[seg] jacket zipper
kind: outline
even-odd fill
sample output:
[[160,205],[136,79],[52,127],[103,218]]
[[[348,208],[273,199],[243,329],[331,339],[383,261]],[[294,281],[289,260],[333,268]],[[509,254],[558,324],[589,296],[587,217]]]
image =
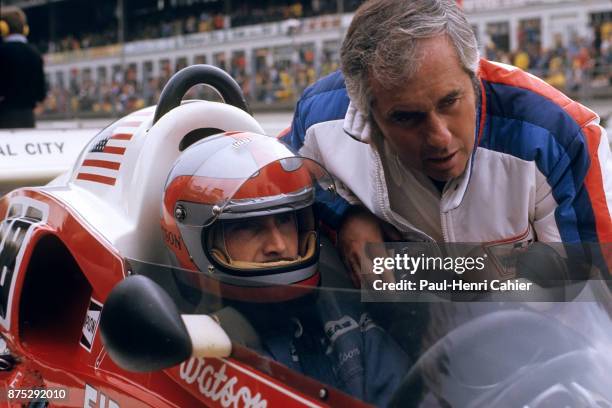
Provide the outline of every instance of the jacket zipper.
[[433,238],[414,227],[408,225],[407,221],[390,209],[390,204],[385,201],[385,192],[388,200],[388,192],[386,186],[382,169],[383,168],[380,157],[376,149],[372,149],[372,153],[376,162],[377,188],[379,204],[386,221],[396,227],[399,225],[405,230],[409,230],[413,234],[419,236],[421,242],[436,242]]
[[449,242],[448,232],[447,229],[446,214],[441,211],[440,212],[441,222],[441,226],[443,238],[444,242]]
[[442,211],[442,208],[444,208],[443,203],[444,198],[450,183],[456,184],[454,180],[450,181],[452,182],[447,182],[441,194],[439,209],[440,207],[440,217],[442,234],[444,242],[449,242],[448,230],[447,225],[447,214]]

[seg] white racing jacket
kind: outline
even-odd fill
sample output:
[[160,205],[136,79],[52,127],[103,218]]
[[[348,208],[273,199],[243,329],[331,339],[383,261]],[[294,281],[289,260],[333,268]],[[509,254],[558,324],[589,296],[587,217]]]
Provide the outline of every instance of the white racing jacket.
[[360,203],[404,233],[406,238],[453,242],[509,243],[535,239],[548,242],[612,242],[612,165],[609,142],[596,114],[535,77],[514,67],[482,60],[479,73],[482,87],[474,151],[466,170],[461,176],[447,183],[441,196],[427,178],[400,165],[392,151],[371,132],[363,117],[349,102],[341,74],[337,72],[319,81],[306,91],[298,104],[290,132],[281,137],[303,155],[316,159],[337,178],[341,199],[321,204],[322,219],[334,228],[349,205]]

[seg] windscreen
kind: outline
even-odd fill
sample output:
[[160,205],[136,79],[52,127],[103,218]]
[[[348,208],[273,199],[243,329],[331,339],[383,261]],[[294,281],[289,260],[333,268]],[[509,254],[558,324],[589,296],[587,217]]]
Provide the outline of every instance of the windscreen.
[[[214,314],[232,340],[315,380],[376,406],[521,406],[538,407],[561,406],[608,406],[612,401],[609,374],[612,370],[612,299],[604,267],[596,262],[579,267],[591,271],[580,279],[567,279],[562,285],[556,274],[553,284],[538,274],[516,278],[532,284],[539,296],[501,296],[492,289],[476,291],[462,298],[438,296],[397,301],[397,292],[387,298],[370,299],[366,293],[368,281],[362,280],[362,289],[354,288],[333,245],[323,238],[319,263],[322,280],[318,288],[304,288],[304,295],[288,302],[257,304],[228,299],[198,284],[203,273],[129,260],[133,272],[148,276],[166,289],[184,314]],[[391,268],[389,275],[373,274],[399,282],[405,272]],[[496,260],[520,269],[525,267],[524,261],[507,258]],[[566,263],[572,250],[565,245],[560,258]],[[438,247],[439,255],[450,256],[448,250]],[[459,276],[466,280],[470,273],[463,271]],[[531,269],[539,267],[534,262],[527,263]],[[560,286],[566,295],[559,299]],[[393,258],[397,250],[387,252]],[[417,252],[425,251],[420,243]],[[279,285],[275,290],[289,289]],[[574,262],[565,267],[578,267]],[[300,384],[287,384],[298,389]],[[599,245],[593,252],[602,251]]]

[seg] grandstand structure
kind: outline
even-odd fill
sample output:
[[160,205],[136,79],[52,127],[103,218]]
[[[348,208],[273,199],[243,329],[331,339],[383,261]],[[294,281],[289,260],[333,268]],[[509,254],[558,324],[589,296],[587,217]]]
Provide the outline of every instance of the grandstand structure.
[[[57,104],[63,89],[69,93],[63,103],[69,109],[74,108],[73,97],[89,93],[89,99],[106,100],[108,95],[126,93],[121,106],[116,106],[116,101],[108,102],[112,111],[135,108],[155,101],[160,89],[172,73],[190,64],[207,63],[221,67],[235,77],[253,103],[266,104],[284,102],[292,103],[305,87],[319,77],[337,68],[341,40],[360,1],[347,0],[323,1],[270,0],[263,2],[231,0],[112,0],[93,3],[83,0],[13,0],[8,2],[24,7],[32,26],[31,41],[45,50],[45,70]],[[592,48],[593,58],[601,58],[594,65],[599,74],[612,76],[609,65],[598,48],[612,40],[612,3],[608,0],[461,0],[462,4],[474,29],[483,54],[497,59],[506,54],[511,64],[518,50],[525,50],[533,58],[543,51],[561,47],[568,50],[578,40]],[[130,105],[126,101],[135,95],[143,101]],[[81,104],[95,110],[95,102]],[[572,70],[572,61],[566,63]]]
[[273,67],[283,68],[299,62],[320,70],[325,59],[313,57],[328,55],[328,59],[337,61],[340,40],[351,19],[351,14],[336,15],[332,14],[298,20],[290,19],[277,22],[267,23],[161,38],[141,40],[65,52],[49,53],[45,55],[46,71],[52,84],[65,83],[74,71],[98,81],[105,81],[126,70],[133,71],[138,81],[146,81],[153,77],[158,77],[192,64],[205,63],[212,64],[228,71],[244,71],[235,76],[242,74],[251,75],[263,69],[269,69]]
[[560,37],[563,44],[571,43],[572,35],[593,40],[599,33],[595,32],[601,25],[612,21],[612,5],[610,1],[604,0],[463,0],[463,6],[483,47],[487,40],[494,41],[497,46],[509,51],[518,49],[523,41],[532,40],[544,49],[548,49],[554,46],[555,39]]

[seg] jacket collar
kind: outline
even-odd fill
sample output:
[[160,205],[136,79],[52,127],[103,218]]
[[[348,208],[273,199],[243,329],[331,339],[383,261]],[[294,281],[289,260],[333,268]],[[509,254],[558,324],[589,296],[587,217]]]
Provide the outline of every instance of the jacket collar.
[[373,131],[367,117],[362,114],[351,101],[349,104],[344,120],[343,129],[346,134],[358,141],[369,144],[372,142],[372,133]]
[[6,42],[16,42],[27,43],[27,39],[24,35],[20,34],[11,34],[4,38],[5,43]]

